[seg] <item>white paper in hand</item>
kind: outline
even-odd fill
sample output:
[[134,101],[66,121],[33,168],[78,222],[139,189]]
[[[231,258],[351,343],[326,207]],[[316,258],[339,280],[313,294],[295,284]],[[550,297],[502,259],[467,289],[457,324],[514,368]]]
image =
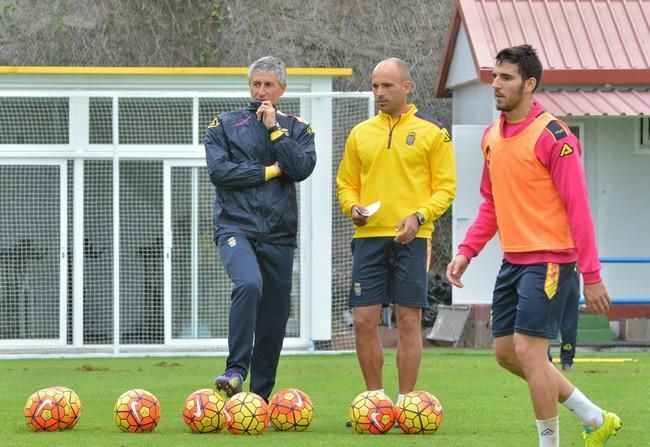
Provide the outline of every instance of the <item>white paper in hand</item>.
[[368,217],[372,215],[377,212],[381,205],[381,201],[377,201],[365,207],[365,212],[361,215]]

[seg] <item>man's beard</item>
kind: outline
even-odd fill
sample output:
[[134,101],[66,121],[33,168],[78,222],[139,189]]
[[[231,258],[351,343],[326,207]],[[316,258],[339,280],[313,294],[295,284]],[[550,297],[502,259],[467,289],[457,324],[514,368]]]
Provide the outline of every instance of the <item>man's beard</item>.
[[523,83],[516,98],[515,96],[509,101],[501,104],[503,105],[496,104],[496,109],[505,112],[509,112],[515,109],[520,103],[523,96],[524,88]]

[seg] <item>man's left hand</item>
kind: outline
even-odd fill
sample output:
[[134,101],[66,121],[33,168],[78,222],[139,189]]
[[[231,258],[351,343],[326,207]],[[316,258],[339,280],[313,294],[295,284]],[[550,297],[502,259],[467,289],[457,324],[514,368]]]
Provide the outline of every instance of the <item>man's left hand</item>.
[[583,290],[586,306],[599,314],[604,314],[608,312],[611,304],[611,299],[604,283],[602,281],[592,284],[585,284]]
[[403,244],[407,244],[411,242],[416,236],[419,229],[419,224],[416,216],[413,214],[406,217],[397,225],[396,229],[397,235],[394,239],[396,243]]

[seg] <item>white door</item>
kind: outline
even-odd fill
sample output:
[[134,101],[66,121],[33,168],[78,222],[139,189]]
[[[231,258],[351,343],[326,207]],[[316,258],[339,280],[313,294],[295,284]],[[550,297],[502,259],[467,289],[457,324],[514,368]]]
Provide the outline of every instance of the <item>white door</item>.
[[[163,173],[164,269],[165,344],[192,346],[206,345],[219,349],[227,347],[228,321],[232,284],[220,260],[213,239],[212,206],[215,190],[208,176],[204,160],[165,160]],[[290,316],[285,337],[284,348],[303,346],[307,343],[300,329],[304,327],[301,317],[301,309],[304,305],[301,295],[300,247],[295,254]]]
[[212,203],[214,196],[214,188],[211,183],[203,160],[165,161],[163,177],[164,201],[165,339],[166,344],[181,344],[192,345],[208,343],[212,346],[225,346],[228,330],[228,315],[232,285],[219,260],[213,241],[212,218]]
[[65,160],[40,161],[17,160],[0,160],[0,346],[35,346],[62,345],[66,343],[67,287],[68,256],[67,251],[67,164]]

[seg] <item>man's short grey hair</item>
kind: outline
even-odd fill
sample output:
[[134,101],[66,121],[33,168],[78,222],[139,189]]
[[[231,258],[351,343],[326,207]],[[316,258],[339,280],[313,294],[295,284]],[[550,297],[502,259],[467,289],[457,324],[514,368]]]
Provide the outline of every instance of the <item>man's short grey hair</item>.
[[283,86],[287,86],[287,80],[286,67],[283,61],[278,58],[271,56],[265,56],[252,63],[248,68],[248,79],[250,84],[253,73],[255,72],[272,73],[277,75],[279,81]]
[[406,80],[412,81],[411,72],[409,64],[405,61],[399,58],[395,57],[391,57],[384,60],[383,63],[391,63],[397,66],[400,71]]

